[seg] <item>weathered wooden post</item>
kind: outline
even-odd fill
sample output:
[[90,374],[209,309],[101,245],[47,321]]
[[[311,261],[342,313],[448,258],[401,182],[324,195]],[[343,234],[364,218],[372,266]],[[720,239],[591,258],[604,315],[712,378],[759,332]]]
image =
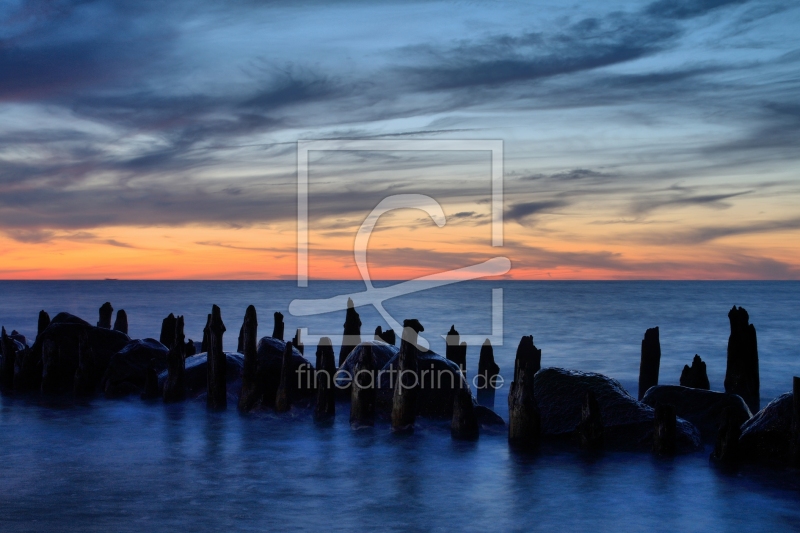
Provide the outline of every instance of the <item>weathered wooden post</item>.
[[99,309],[99,319],[97,323],[97,327],[107,329],[111,329],[111,320],[113,312],[113,308],[109,302],[105,302]]
[[374,426],[376,393],[375,363],[371,345],[367,344],[362,347],[359,359],[354,368],[351,391],[351,401],[350,424],[352,429]]
[[246,412],[251,410],[255,405],[259,398],[261,391],[258,385],[257,328],[258,326],[256,308],[252,305],[247,307],[241,331],[242,347],[241,352],[244,356],[244,361],[242,375],[242,387],[238,403],[238,407],[239,411]]
[[276,394],[275,407],[275,412],[286,412],[290,410],[291,406],[291,393],[293,381],[291,373],[292,343],[287,342],[283,353],[281,371],[280,375],[281,377],[279,386]]
[[394,387],[391,419],[392,423],[392,431],[401,432],[413,431],[416,414],[419,383],[418,370],[417,349],[418,333],[425,330],[417,319],[406,319],[404,323],[398,360],[397,378]]
[[655,327],[646,330],[644,337],[641,344],[641,352],[638,399],[641,400],[648,389],[654,386],[658,385],[661,353],[659,335],[659,328]]
[[753,414],[758,412],[760,407],[760,385],[757,340],[755,327],[749,323],[749,315],[744,308],[734,306],[728,314],[731,328],[727,351],[727,366],[724,384],[726,392],[739,395],[744,399]]
[[163,401],[167,403],[183,401],[186,397],[185,368],[186,348],[184,330],[184,320],[183,316],[177,316],[175,323],[175,335],[173,346],[169,351],[167,355],[167,378],[164,384],[162,393]]
[[316,351],[316,372],[317,400],[315,410],[315,419],[321,421],[329,418],[335,416],[335,390],[333,381],[336,370],[335,357],[331,339],[327,337],[321,338]]
[[[208,340],[207,363],[207,405],[208,409],[223,410],[227,408],[227,359],[223,349],[223,336],[226,329],[221,318],[221,310],[217,305],[213,305],[211,316],[207,329]],[[174,319],[173,321],[173,334],[174,336]],[[172,343],[176,342],[173,336]]]

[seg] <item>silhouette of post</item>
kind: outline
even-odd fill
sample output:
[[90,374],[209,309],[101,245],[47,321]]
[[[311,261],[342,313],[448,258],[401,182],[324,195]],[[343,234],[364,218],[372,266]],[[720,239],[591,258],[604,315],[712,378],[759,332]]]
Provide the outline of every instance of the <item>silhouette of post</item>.
[[676,450],[677,438],[677,419],[675,410],[672,405],[664,404],[660,404],[655,407],[654,419],[653,442],[653,452],[657,455],[674,455]]
[[393,431],[400,432],[413,431],[416,414],[419,383],[418,374],[417,344],[419,332],[424,331],[424,329],[417,319],[407,319],[404,323],[398,360],[398,366],[397,377],[394,388],[391,419]]
[[184,330],[184,316],[177,316],[175,323],[175,335],[173,346],[169,351],[167,355],[167,378],[164,384],[162,393],[163,401],[168,403],[183,401],[186,397],[185,368],[186,348]]
[[576,431],[581,449],[588,451],[598,451],[603,448],[604,436],[604,427],[599,404],[595,395],[590,389],[585,394],[582,406],[582,414],[581,421],[576,428]]
[[286,412],[290,410],[291,406],[291,389],[293,382],[291,374],[292,343],[287,341],[282,358],[282,362],[280,376],[280,381],[276,395],[275,402],[275,412]]
[[474,407],[472,396],[468,387],[460,387],[454,391],[453,415],[451,422],[451,438],[458,440],[476,440],[479,436],[479,427],[477,418]]
[[[532,450],[538,447],[540,441],[541,427],[540,415],[534,393],[534,378],[538,364],[535,357],[530,357],[526,337],[523,337],[525,349],[517,351],[515,362],[514,379],[511,384],[508,399],[509,418],[508,439],[510,446],[525,450]],[[531,336],[529,346],[533,346]]]
[[246,412],[251,410],[255,405],[259,396],[259,391],[257,375],[258,371],[257,342],[257,328],[258,326],[256,308],[252,305],[247,307],[241,331],[241,339],[242,349],[240,350],[244,356],[244,360],[242,376],[242,387],[238,403],[238,407],[239,411]]
[[375,363],[371,345],[365,344],[362,348],[359,359],[354,368],[351,391],[351,401],[350,424],[352,429],[374,426],[376,393],[375,374]]
[[77,397],[87,397],[93,395],[95,388],[95,374],[93,353],[86,330],[82,330],[79,335],[78,342],[78,349],[79,361],[74,378],[73,387],[73,394]]
[[333,381],[336,370],[335,357],[331,339],[327,337],[321,338],[316,351],[316,371],[317,400],[315,411],[315,419],[319,421],[327,419],[335,415],[335,390]]
[[361,341],[360,333],[362,324],[359,315],[355,309],[352,299],[348,298],[345,322],[343,326],[343,337],[339,355],[339,368],[343,364],[345,360],[350,353]]
[[[164,320],[163,318],[159,341],[170,350],[172,348],[175,341],[175,335],[176,319],[173,313],[170,313]],[[205,346],[203,351],[207,351],[207,346]],[[209,321],[211,316],[209,315]],[[208,322],[206,328],[209,324]]]
[[659,328],[655,327],[646,330],[644,337],[641,344],[641,354],[639,378],[639,386],[638,399],[641,400],[648,389],[654,386],[658,385],[658,381],[660,365],[661,351],[659,337]]
[[113,308],[109,302],[105,302],[99,309],[99,319],[97,323],[97,327],[107,329],[111,329],[111,320],[113,312]]
[[2,365],[0,368],[0,386],[4,392],[12,392],[14,385],[14,375],[16,355],[16,346],[12,339],[8,336],[4,327],[2,327],[0,342],[0,348],[2,348]]
[[[217,305],[213,305],[211,316],[207,329],[208,341],[207,364],[207,408],[217,410],[223,410],[227,408],[227,359],[223,349],[223,336],[226,329],[221,318],[221,310]],[[174,336],[171,342],[174,343]]]
[[128,319],[125,310],[121,309],[117,311],[117,313],[113,328],[116,331],[118,331],[127,335],[128,333]]
[[696,354],[692,361],[691,368],[689,365],[685,365],[680,377],[679,385],[686,387],[708,390],[710,390],[710,385],[707,373],[706,363]]
[[755,327],[749,323],[749,315],[744,308],[734,306],[728,314],[731,328],[727,351],[727,366],[724,384],[726,392],[739,395],[744,399],[753,414],[759,411],[760,403],[760,384],[757,339]]
[[41,310],[38,317],[37,332],[37,340],[39,337],[50,324],[50,318],[47,312],[43,310]]
[[284,331],[285,327],[283,319],[284,318],[283,314],[279,312],[274,312],[274,325],[273,330],[272,337],[276,339],[283,340],[284,338]]
[[493,354],[493,348],[489,339],[486,339],[481,348],[479,356],[478,376],[476,377],[477,389],[477,399],[479,404],[492,408],[494,407],[494,402],[497,377],[500,371],[499,367],[495,362]]

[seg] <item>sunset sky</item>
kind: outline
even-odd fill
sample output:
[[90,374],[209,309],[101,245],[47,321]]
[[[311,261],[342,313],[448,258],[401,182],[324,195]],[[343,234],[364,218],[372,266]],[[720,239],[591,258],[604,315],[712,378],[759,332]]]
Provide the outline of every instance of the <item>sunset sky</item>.
[[448,223],[440,229],[420,210],[397,211],[382,217],[369,245],[372,277],[400,280],[467,266],[501,255],[512,259],[512,279],[800,279],[800,4],[791,1],[659,0],[652,2],[353,2],[63,1],[5,1],[0,10],[0,279],[292,279],[296,276],[297,141],[313,139],[475,139],[504,141],[504,247],[491,247],[489,152],[312,152],[309,164],[310,277],[357,280],[352,241],[365,216],[388,194],[427,194],[442,204]]

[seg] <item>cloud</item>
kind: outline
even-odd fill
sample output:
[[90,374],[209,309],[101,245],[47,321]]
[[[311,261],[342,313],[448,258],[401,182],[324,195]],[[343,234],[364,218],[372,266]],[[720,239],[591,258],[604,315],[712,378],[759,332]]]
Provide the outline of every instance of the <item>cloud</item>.
[[708,194],[692,194],[690,189],[674,187],[666,191],[656,191],[646,196],[634,198],[631,208],[631,212],[636,215],[642,215],[647,214],[655,210],[670,207],[705,206],[720,209],[725,209],[732,206],[724,200],[752,193],[753,191],[744,191],[732,193]]
[[548,201],[528,202],[515,203],[509,206],[506,210],[505,215],[506,219],[520,223],[532,216],[543,213],[551,212],[567,205],[567,202],[560,200],[552,200]]

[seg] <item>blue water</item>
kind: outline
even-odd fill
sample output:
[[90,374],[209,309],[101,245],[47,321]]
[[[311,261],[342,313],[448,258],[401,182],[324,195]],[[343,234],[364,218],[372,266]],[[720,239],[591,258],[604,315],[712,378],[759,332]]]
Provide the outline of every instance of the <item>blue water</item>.
[[[670,460],[656,460],[645,454],[609,454],[591,461],[566,450],[550,449],[532,458],[509,452],[504,434],[485,434],[474,444],[451,442],[447,425],[423,421],[412,437],[396,437],[383,425],[352,433],[344,404],[333,427],[318,428],[303,411],[280,417],[268,414],[239,416],[232,406],[226,413],[207,413],[203,404],[146,404],[136,399],[54,407],[23,399],[3,397],[0,412],[0,531],[266,531],[279,529],[368,530],[761,531],[800,530],[800,474],[752,467],[731,474],[708,466],[708,450]],[[745,306],[758,331],[762,404],[791,388],[791,375],[800,375],[799,317],[800,282],[470,282],[409,295],[385,303],[395,319],[419,318],[434,349],[443,353],[443,335],[453,323],[463,334],[491,333],[491,287],[504,289],[504,343],[494,349],[502,374],[509,376],[519,336],[533,334],[544,364],[611,374],[635,393],[641,340],[646,327],[660,326],[662,350],[661,383],[677,383],[681,368],[697,353],[707,362],[712,388],[722,388],[730,306]],[[344,312],[296,319],[287,312],[293,298],[319,298],[363,289],[358,282],[313,282],[307,290],[288,282],[0,282],[0,324],[33,336],[38,310],[71,312],[93,322],[104,300],[128,312],[131,337],[158,337],[161,320],[170,312],[186,315],[187,335],[198,340],[212,303],[220,305],[227,328],[225,349],[233,349],[246,305],[257,305],[262,335],[271,333],[273,310],[285,313],[287,332],[307,326],[310,333],[340,332]],[[362,332],[369,337],[377,324],[386,327],[373,309],[361,308]],[[507,387],[497,392],[496,411],[506,417]],[[478,346],[469,346],[468,371],[476,373]]]

